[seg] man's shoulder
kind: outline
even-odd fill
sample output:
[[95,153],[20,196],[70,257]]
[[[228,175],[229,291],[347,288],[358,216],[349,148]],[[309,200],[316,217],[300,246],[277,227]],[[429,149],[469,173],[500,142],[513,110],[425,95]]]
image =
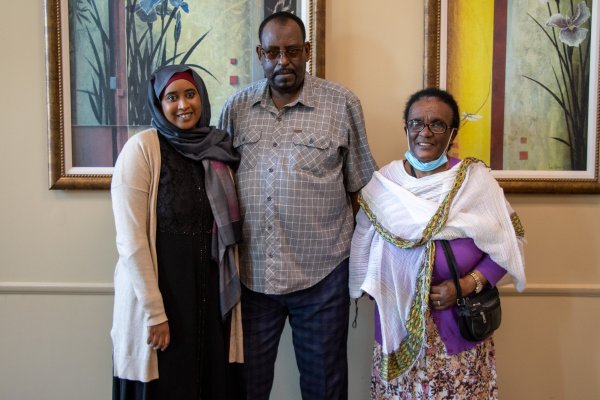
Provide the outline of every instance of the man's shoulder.
[[317,94],[323,93],[332,94],[344,97],[350,101],[360,101],[356,95],[352,90],[341,84],[337,82],[317,77],[311,76],[310,79],[314,89]]
[[226,102],[226,105],[229,105],[242,102],[253,101],[260,98],[264,92],[267,83],[265,78],[252,83],[245,87],[239,90],[230,96]]

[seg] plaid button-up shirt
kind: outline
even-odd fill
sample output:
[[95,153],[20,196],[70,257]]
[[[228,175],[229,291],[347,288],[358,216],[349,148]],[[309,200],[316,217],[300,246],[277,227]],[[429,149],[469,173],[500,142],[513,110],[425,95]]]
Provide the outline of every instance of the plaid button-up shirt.
[[376,167],[368,146],[360,101],[352,92],[340,85],[306,74],[301,94],[297,100],[278,110],[272,101],[267,81],[263,79],[235,94],[225,103],[218,126],[228,131],[232,137],[234,146],[242,157],[236,178],[243,221],[244,242],[241,246],[241,281],[251,290],[269,294],[284,294],[313,286],[326,276],[342,261],[349,256],[350,243],[354,225],[349,193],[359,191],[369,180]]

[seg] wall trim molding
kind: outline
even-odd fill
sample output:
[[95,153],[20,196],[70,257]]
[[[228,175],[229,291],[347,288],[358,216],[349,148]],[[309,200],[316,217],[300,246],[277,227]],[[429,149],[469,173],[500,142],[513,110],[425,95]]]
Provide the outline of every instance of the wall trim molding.
[[46,294],[69,295],[114,295],[114,285],[111,283],[95,283],[73,282],[0,282],[0,294],[20,294],[29,295]]
[[525,291],[520,293],[515,289],[513,285],[504,285],[499,287],[501,295],[507,296],[526,297],[600,297],[600,284],[555,284],[533,283],[529,283],[526,287]]
[[[69,295],[114,295],[114,285],[110,283],[61,282],[0,282],[0,294],[23,294],[27,295],[46,294]],[[524,292],[520,293],[511,285],[506,285],[500,286],[500,292],[503,296],[528,297],[600,297],[600,284],[554,284],[530,283]]]

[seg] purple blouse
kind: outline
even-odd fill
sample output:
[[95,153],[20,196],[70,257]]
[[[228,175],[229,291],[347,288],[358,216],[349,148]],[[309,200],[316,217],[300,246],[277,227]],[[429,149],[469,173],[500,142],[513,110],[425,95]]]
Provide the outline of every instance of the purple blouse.
[[[500,279],[506,274],[506,270],[493,261],[488,255],[480,250],[471,238],[462,238],[449,241],[457,263],[458,274],[461,278],[476,269],[486,277],[489,286],[495,286]],[[431,314],[441,338],[445,345],[448,354],[453,355],[474,347],[479,342],[471,342],[462,338],[458,325],[457,307],[453,307],[442,310],[431,309]],[[431,285],[436,285],[446,280],[451,280],[452,276],[442,247],[439,241],[434,241],[436,245]],[[378,309],[375,305],[375,339],[378,343],[382,344],[380,319]],[[459,160],[450,158],[450,166],[455,165]]]
[[[488,281],[488,285],[493,286],[506,274],[505,270],[497,264],[485,253],[478,249],[473,240],[469,238],[462,238],[449,241],[457,263],[459,276],[463,277],[475,268],[484,275]],[[441,338],[445,345],[448,354],[453,355],[469,349],[475,346],[478,342],[471,342],[463,339],[460,333],[457,321],[457,308],[453,307],[442,310],[431,309],[431,315],[435,323]],[[436,248],[432,276],[432,285],[436,285],[446,280],[452,279],[451,273],[442,248],[439,241],[435,241]],[[378,310],[376,306],[375,311],[375,339],[378,343],[382,343],[380,322]]]

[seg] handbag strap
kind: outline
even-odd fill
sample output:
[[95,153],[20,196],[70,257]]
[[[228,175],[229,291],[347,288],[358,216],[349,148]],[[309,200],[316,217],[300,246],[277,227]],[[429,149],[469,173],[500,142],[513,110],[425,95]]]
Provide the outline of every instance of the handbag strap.
[[450,245],[447,240],[440,240],[440,242],[444,251],[448,265],[452,274],[452,275],[456,289],[457,297],[457,301],[459,301],[463,298],[460,286],[457,270],[457,263]]

